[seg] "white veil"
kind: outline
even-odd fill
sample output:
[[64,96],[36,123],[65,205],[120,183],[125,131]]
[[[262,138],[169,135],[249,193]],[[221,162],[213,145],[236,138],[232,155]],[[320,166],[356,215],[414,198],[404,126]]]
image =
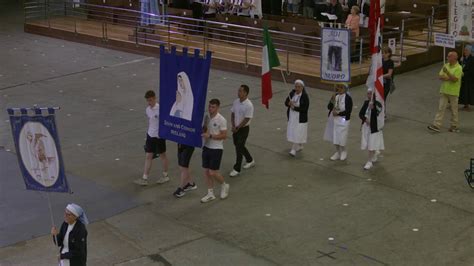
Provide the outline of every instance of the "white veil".
[[[178,99],[173,105],[170,112],[170,116],[180,117],[181,118],[190,121],[192,120],[193,107],[194,99],[192,90],[189,78],[186,73],[182,71],[177,74],[177,92],[179,92],[181,96],[181,101],[178,102]],[[179,81],[180,77],[182,81],[182,85]]]

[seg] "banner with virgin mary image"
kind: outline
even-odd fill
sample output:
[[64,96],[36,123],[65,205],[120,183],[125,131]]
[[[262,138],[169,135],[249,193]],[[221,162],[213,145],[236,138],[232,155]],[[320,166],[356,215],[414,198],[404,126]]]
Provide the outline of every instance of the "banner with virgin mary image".
[[27,189],[51,192],[70,192],[65,174],[58,135],[55,120],[55,108],[8,108],[8,112],[18,159],[21,172]]
[[176,53],[176,47],[172,47],[171,52],[166,52],[164,46],[160,46],[160,72],[159,101],[160,108],[159,129],[159,137],[182,144],[197,147],[202,147],[202,125],[206,103],[207,90],[211,60],[211,52],[207,52],[203,59],[200,55],[200,50],[196,49],[193,55],[188,55],[188,48],[183,48],[182,56]]

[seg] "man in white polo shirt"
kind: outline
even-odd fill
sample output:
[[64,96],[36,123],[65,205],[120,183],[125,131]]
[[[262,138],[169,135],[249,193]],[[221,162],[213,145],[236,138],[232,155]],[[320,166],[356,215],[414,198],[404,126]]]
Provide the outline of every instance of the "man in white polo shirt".
[[229,189],[229,184],[226,184],[222,175],[219,171],[223,152],[223,143],[227,135],[227,124],[226,120],[219,112],[220,101],[217,99],[211,99],[208,106],[209,115],[206,115],[203,130],[202,136],[204,139],[204,145],[202,153],[202,165],[208,189],[208,193],[201,200],[202,203],[206,203],[215,199],[213,188],[214,188],[214,180],[221,184],[220,198],[224,199],[228,197]]
[[235,146],[236,154],[236,162],[232,170],[229,175],[233,177],[240,175],[243,157],[246,159],[246,164],[242,167],[245,169],[252,168],[255,164],[254,160],[245,146],[249,133],[249,129],[250,121],[253,117],[254,108],[252,102],[248,99],[249,89],[248,85],[240,85],[238,92],[238,98],[234,100],[233,105],[231,109],[231,118],[233,137],[233,141]]
[[169,181],[168,172],[168,159],[166,155],[166,144],[165,139],[159,138],[159,105],[156,99],[155,91],[150,90],[146,92],[145,97],[148,105],[146,109],[146,114],[149,120],[149,124],[147,134],[146,142],[144,147],[146,155],[144,170],[143,176],[134,181],[134,183],[144,186],[148,185],[148,177],[151,169],[152,161],[155,158],[160,157],[162,164],[163,176],[157,180],[158,185]]

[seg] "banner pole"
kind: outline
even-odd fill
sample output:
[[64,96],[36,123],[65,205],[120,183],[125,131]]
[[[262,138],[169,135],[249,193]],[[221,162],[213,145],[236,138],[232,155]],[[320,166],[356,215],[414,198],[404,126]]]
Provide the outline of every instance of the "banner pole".
[[446,64],[446,47],[443,46],[443,64]]

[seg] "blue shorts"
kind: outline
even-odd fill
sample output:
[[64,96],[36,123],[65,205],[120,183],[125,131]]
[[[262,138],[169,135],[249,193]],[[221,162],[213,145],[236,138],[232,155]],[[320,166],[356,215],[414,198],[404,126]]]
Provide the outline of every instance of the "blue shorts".
[[221,162],[223,151],[222,149],[212,149],[205,147],[203,147],[202,156],[202,166],[204,169],[208,169],[216,171],[219,170]]

